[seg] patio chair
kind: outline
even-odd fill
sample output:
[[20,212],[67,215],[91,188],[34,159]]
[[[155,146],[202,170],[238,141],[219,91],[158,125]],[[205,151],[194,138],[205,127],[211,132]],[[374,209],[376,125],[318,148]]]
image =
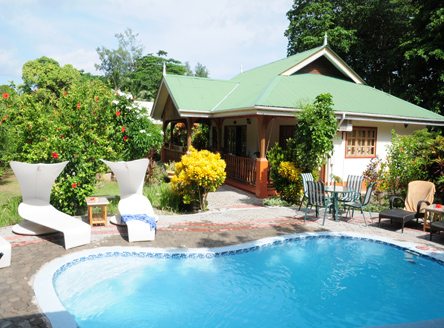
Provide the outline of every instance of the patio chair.
[[315,206],[316,218],[319,214],[319,207],[325,207],[323,222],[323,226],[324,225],[327,212],[328,208],[333,205],[330,198],[326,196],[324,183],[322,182],[307,181],[307,204],[305,213],[304,222],[306,222],[307,214],[309,205]]
[[339,198],[338,201],[343,203],[344,209],[345,211],[345,203],[348,202],[359,202],[361,198],[361,194],[362,186],[364,180],[363,176],[361,176],[349,175],[347,179],[346,186],[347,187],[352,188],[356,191],[354,193],[350,193],[346,194],[346,196]]
[[128,229],[128,238],[129,242],[155,240],[156,224],[158,218],[154,213],[151,203],[143,194],[143,187],[147,168],[149,161],[148,159],[140,159],[127,162],[113,162],[101,160],[109,166],[114,173],[118,182],[120,193],[120,200],[118,206],[120,214],[120,222],[116,217],[116,224],[126,225]]
[[349,207],[349,209],[352,208],[352,218],[354,215],[354,209],[356,208],[360,208],[362,214],[364,219],[365,225],[367,226],[366,220],[363,209],[366,205],[371,219],[373,223],[373,220],[369,206],[369,202],[370,202],[373,190],[376,183],[377,182],[372,182],[367,188],[366,193],[363,199],[362,200],[362,196],[358,201],[352,202],[348,202],[344,203],[344,207]]
[[[433,201],[435,192],[436,191],[435,186],[432,182],[424,181],[413,181],[408,184],[407,196],[405,200],[398,196],[392,196],[390,199],[390,208],[379,213],[379,222],[378,226],[380,227],[381,219],[386,218],[391,219],[391,224],[395,221],[402,223],[402,234],[403,232],[405,223],[415,219],[416,217],[416,225],[418,225],[418,219],[424,217],[424,210],[421,208],[434,202]],[[403,201],[405,205],[403,209],[394,208],[394,201],[397,199]]]
[[50,197],[53,184],[68,162],[57,163],[53,164],[32,164],[13,161],[9,163],[18,180],[22,194],[23,201],[18,207],[18,213],[25,221],[14,226],[12,230],[14,233],[26,235],[39,235],[57,232],[58,231],[62,232],[64,237],[65,250],[90,243],[91,233],[91,229],[90,225],[84,222],[58,210],[50,204]]
[[308,181],[314,181],[312,174],[313,173],[302,173],[301,176],[303,184],[303,197],[300,204],[299,211],[301,208],[302,204],[305,199],[307,199],[307,195],[308,191],[307,184]]

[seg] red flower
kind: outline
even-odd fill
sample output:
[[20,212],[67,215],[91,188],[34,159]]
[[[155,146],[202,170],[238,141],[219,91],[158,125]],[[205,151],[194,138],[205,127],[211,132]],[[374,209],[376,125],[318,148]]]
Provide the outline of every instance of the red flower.
[[77,109],[80,109],[81,104],[80,102],[77,106]]
[[56,159],[57,159],[59,155],[58,155],[55,151],[52,155],[53,158]]
[[405,138],[405,135],[402,135],[403,138]]
[[75,153],[74,155],[77,157],[78,155]]
[[116,95],[119,95],[118,91],[116,91]]
[[3,98],[7,99],[9,96],[9,94],[8,93],[4,93],[3,96]]
[[120,114],[120,111],[117,111],[116,114],[116,116],[120,116],[121,112]]
[[403,148],[400,148],[400,151],[403,151]]
[[61,138],[64,138],[64,135],[61,135]]
[[35,90],[36,93],[38,93],[38,90]]
[[66,95],[67,94],[66,90],[64,93],[63,91],[63,95]]
[[124,132],[125,132],[126,128],[125,130],[125,126],[123,126],[121,131]]
[[123,140],[124,138],[124,141],[126,141],[128,140],[128,136],[124,136]]
[[412,161],[413,164],[415,164],[415,161]]
[[72,188],[76,188],[77,187],[77,183],[73,183],[72,186]]
[[97,102],[98,101],[98,97],[95,97],[95,102]]

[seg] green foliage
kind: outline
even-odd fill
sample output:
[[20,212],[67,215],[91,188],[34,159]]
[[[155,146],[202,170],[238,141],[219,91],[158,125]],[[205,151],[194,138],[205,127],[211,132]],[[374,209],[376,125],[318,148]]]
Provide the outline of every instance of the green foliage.
[[292,205],[293,204],[288,203],[287,201],[283,200],[279,197],[275,196],[272,196],[263,200],[263,205],[266,206],[271,206],[288,207]]
[[182,195],[179,195],[173,192],[170,183],[162,182],[158,184],[151,184],[145,188],[144,192],[145,196],[149,199],[153,207],[167,212],[178,213],[180,212],[180,209],[183,203]]
[[288,140],[287,145],[292,155],[292,159],[303,172],[311,172],[321,167],[326,162],[326,157],[330,157],[334,148],[332,139],[336,137],[337,125],[337,121],[333,109],[333,102],[331,94],[319,94],[316,98],[313,104],[306,104],[303,109],[297,117],[298,119],[294,138]]
[[171,58],[164,58],[168,53],[164,51],[158,51],[163,56],[154,56],[153,54],[149,54],[138,59],[136,63],[135,69],[132,73],[128,75],[129,80],[133,82],[124,84],[123,89],[127,90],[139,98],[145,99],[150,101],[154,100],[163,75],[163,65],[165,65],[167,74],[184,75],[185,69],[181,62]]
[[392,142],[387,148],[387,162],[379,162],[379,166],[374,162],[375,169],[369,166],[366,172],[370,174],[376,171],[373,175],[378,177],[381,181],[377,190],[384,190],[392,194],[399,194],[404,197],[406,195],[408,183],[415,180],[420,180],[431,181],[436,185],[437,191],[436,198],[444,202],[444,138],[440,135],[434,132],[429,132],[425,129],[413,132],[413,135],[398,135],[392,130]]
[[148,113],[145,107],[139,107],[132,102],[130,96],[123,95],[116,98],[113,103],[115,104],[115,115],[113,119],[118,128],[116,131],[122,133],[122,141],[124,142],[123,159],[126,161],[147,157],[150,152],[150,149],[159,149],[163,142],[163,132],[161,127],[153,123],[151,118]]
[[[98,159],[119,160],[129,160],[143,157],[151,147],[157,149],[162,139],[160,128],[154,125],[147,117],[144,111],[134,106],[126,96],[116,94],[97,79],[83,83],[78,80],[70,80],[69,86],[49,81],[51,76],[58,78],[60,69],[52,60],[48,60],[55,73],[45,67],[42,78],[36,74],[33,78],[40,87],[30,93],[26,92],[1,98],[0,107],[5,113],[4,120],[0,130],[0,137],[4,132],[7,137],[7,147],[2,150],[2,162],[14,160],[30,163],[52,163],[70,161],[53,186],[51,203],[61,211],[71,214],[81,213],[85,205],[84,198],[94,194],[97,173],[105,170],[105,165]],[[25,67],[33,67],[27,63]]]
[[138,34],[134,35],[132,29],[128,28],[124,31],[124,34],[115,34],[119,44],[118,49],[111,50],[104,47],[99,47],[96,49],[102,64],[95,64],[96,69],[102,71],[113,87],[116,90],[120,89],[123,85],[125,76],[135,70],[136,62],[142,55],[143,47],[137,39]]
[[209,72],[207,68],[199,62],[198,61],[194,69],[194,73],[193,70],[192,70],[188,61],[186,61],[183,66],[185,70],[184,75],[189,76],[194,76],[198,77],[207,78],[209,77]]
[[197,63],[194,70],[195,72],[194,76],[198,77],[207,78],[209,77],[209,72],[205,65],[200,64],[202,63],[197,62]]
[[426,1],[414,1],[415,14],[411,22],[411,29],[414,35],[406,40],[401,46],[402,53],[404,53],[404,59],[406,70],[403,83],[396,92],[402,98],[438,113],[443,114],[444,96],[444,52],[442,36],[444,32],[444,3],[440,0],[430,0]]
[[60,90],[68,91],[69,87],[80,78],[80,72],[70,65],[67,65],[60,67],[59,63],[53,59],[45,57],[42,57],[35,60],[26,62],[23,67],[22,73],[22,77],[24,84],[19,87],[22,92],[27,93],[35,92],[38,89],[40,101],[50,102],[60,96]]
[[292,204],[296,204],[302,196],[303,188],[302,180],[300,175],[302,172],[297,165],[291,158],[291,152],[284,150],[276,144],[268,153],[267,157],[270,165],[270,175],[273,181],[273,185],[281,198],[286,201]]
[[366,80],[367,84],[436,112],[443,113],[444,82],[444,54],[442,42],[442,35],[444,31],[444,22],[443,18],[444,8],[443,2],[439,0],[419,1],[391,0],[372,1],[350,0],[294,0],[293,6],[287,13],[289,24],[285,34],[288,39],[287,55],[291,55],[323,45],[324,33],[328,33],[328,44],[355,72]]
[[206,149],[209,144],[209,126],[206,124],[197,124],[197,130],[193,133],[192,138],[192,143],[193,147],[199,150]]

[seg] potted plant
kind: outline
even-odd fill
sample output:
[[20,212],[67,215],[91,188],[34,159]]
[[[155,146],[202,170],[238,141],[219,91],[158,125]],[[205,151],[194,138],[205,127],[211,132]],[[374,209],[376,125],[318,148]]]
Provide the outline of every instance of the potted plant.
[[330,174],[330,178],[332,179],[334,188],[335,190],[336,183],[340,183],[342,186],[343,181],[339,176],[332,174]]
[[177,163],[173,162],[169,162],[169,163],[165,165],[165,169],[167,174],[168,179],[170,179],[170,181],[175,174],[176,172],[175,164]]

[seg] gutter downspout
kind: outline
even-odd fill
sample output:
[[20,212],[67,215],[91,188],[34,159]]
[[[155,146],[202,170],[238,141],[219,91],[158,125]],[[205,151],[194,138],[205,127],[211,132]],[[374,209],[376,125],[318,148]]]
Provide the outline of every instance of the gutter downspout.
[[343,113],[342,112],[342,117],[339,123],[338,122],[338,126],[339,128],[345,119],[345,115],[347,114]]

